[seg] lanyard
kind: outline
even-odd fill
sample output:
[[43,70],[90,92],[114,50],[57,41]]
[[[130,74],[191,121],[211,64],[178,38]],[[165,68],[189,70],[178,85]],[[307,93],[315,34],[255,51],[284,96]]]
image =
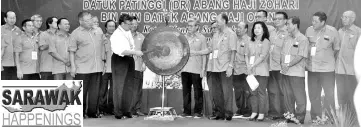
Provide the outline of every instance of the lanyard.
[[27,39],[30,43],[33,49],[34,52],[36,49],[35,42],[34,44],[33,39],[35,36],[28,37],[30,36],[26,35],[28,38]]
[[317,38],[315,44],[316,42],[315,47],[317,47],[318,41],[318,40],[322,37],[318,35],[321,33],[322,29],[317,33]]
[[220,44],[223,40],[225,36],[225,33],[223,33],[220,39],[217,44],[217,48],[219,48]]

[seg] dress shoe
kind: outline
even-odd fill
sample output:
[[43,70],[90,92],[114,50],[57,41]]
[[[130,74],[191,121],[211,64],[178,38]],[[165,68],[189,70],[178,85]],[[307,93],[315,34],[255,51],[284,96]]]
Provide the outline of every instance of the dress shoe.
[[258,119],[255,120],[260,122],[264,121],[264,118],[260,119],[256,118]]
[[194,115],[194,119],[195,118],[197,119],[202,118],[203,115],[199,113],[195,113]]
[[250,117],[252,115],[250,114],[244,114],[243,117]]
[[138,112],[137,110],[136,115],[141,116],[145,116],[145,114],[139,111]]
[[258,116],[257,114],[255,117],[251,118],[251,117],[246,120],[252,121],[256,121],[256,120]]
[[115,114],[115,118],[118,119],[122,119],[124,117],[122,116],[116,116]]
[[232,116],[227,116],[225,119],[225,120],[230,121],[232,120]]
[[184,113],[179,116],[184,117],[191,118],[192,116],[192,115]]
[[88,117],[91,118],[101,118],[101,116],[96,114],[89,114]]
[[279,120],[285,118],[283,117],[272,117],[271,120]]
[[209,117],[210,120],[224,120],[225,118],[224,117],[216,116],[214,117]]

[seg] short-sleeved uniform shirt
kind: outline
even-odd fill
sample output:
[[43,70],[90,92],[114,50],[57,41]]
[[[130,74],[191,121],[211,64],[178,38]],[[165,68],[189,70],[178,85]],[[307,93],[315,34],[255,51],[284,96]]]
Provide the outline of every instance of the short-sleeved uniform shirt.
[[[141,51],[141,47],[145,38],[146,37],[142,34],[138,32],[136,32],[133,36],[135,46],[135,50]],[[142,58],[135,56],[134,55],[135,66],[135,70],[137,71],[141,71],[141,72],[145,71],[145,66],[143,66],[144,63]]]
[[[207,49],[207,44],[205,36],[202,34],[197,32],[197,33],[193,34],[195,35],[186,34],[186,37],[188,41],[190,49],[191,50],[195,51],[199,51]],[[199,74],[203,71],[202,69],[202,65],[206,63],[203,63],[203,58],[207,56],[196,55],[198,56],[190,56],[188,61],[187,63],[182,70],[182,72],[187,72],[195,74]]]
[[14,46],[13,46],[17,37],[24,33],[16,26],[13,27],[15,28],[8,28],[10,27],[6,25],[2,25],[4,26],[1,26],[1,38],[5,39],[4,40],[4,43],[7,44],[7,45],[4,50],[4,54],[1,60],[1,65],[5,67],[11,67],[16,66],[15,63],[14,50]]
[[308,50],[309,42],[306,36],[305,36],[300,32],[295,35],[293,36],[295,37],[288,36],[284,45],[281,52],[283,59],[282,63],[285,63],[285,59],[286,55],[290,55],[290,59],[289,63],[291,63],[295,57],[296,56],[300,56],[304,58],[298,63],[289,68],[287,72],[283,72],[281,71],[282,74],[290,76],[305,77],[306,58],[308,57]]
[[[337,31],[334,27],[327,25],[319,31],[315,31],[312,26],[306,29],[306,37],[308,37],[310,45],[309,48],[309,55],[307,63],[307,70],[313,72],[331,72],[335,71],[335,63],[336,59],[335,56],[335,52],[336,50],[340,50],[340,42],[339,35]],[[311,51],[312,47],[316,47],[316,52],[315,56],[312,56]]]
[[252,56],[256,57],[254,58],[254,62],[258,60],[258,59],[262,59],[261,55],[263,58],[262,62],[255,66],[251,73],[251,75],[265,76],[269,76],[269,64],[267,60],[269,56],[270,45],[270,41],[267,39],[262,40],[264,41],[250,41],[249,45],[248,43],[247,54],[248,59],[249,61]]
[[281,55],[282,47],[285,41],[288,36],[288,32],[286,27],[282,27],[284,28],[277,30],[277,28],[274,32],[270,32],[270,40],[271,44],[270,53],[269,62],[270,66],[270,70],[281,70],[281,65],[280,63],[281,59]]
[[[2,50],[6,48],[7,46],[7,45],[4,40],[4,38],[1,38],[1,48]],[[3,66],[1,64],[1,71],[3,71]],[[2,53],[1,56],[3,55]]]
[[39,68],[39,64],[38,62],[39,58],[35,58],[38,56],[38,47],[37,38],[33,36],[31,37],[25,34],[20,35],[15,41],[14,46],[14,52],[19,53],[19,56],[20,68],[23,74],[33,74],[38,73]]
[[343,28],[339,29],[339,31],[338,31],[341,42],[340,50],[339,53],[338,58],[336,62],[336,73],[339,74],[355,75],[354,68],[354,56],[355,50],[357,43],[358,40],[361,35],[361,28],[356,26],[357,25],[352,25],[349,29]]
[[[236,51],[237,40],[237,36],[235,32],[230,28],[228,28],[228,27],[224,29],[222,33],[220,32],[215,33],[213,37],[210,45],[213,50],[212,54],[208,57],[210,57],[210,59],[208,63],[208,67],[207,71],[214,72],[223,72],[227,70],[231,61],[231,56],[232,51]],[[215,54],[218,56],[216,57],[212,57],[216,55],[213,54]],[[218,51],[218,53],[216,53],[214,52]]]
[[[70,62],[70,58],[68,49],[70,44],[72,41],[71,36],[68,34],[63,34],[57,33],[51,40],[49,44],[49,53],[56,53],[65,60]],[[54,58],[52,60],[52,74],[55,74],[66,73],[70,72],[70,68],[65,65],[65,63]]]
[[237,75],[246,74],[247,70],[247,66],[245,56],[246,58],[246,52],[248,45],[248,44],[250,41],[250,37],[247,35],[243,35],[243,36],[238,38],[237,43],[237,50],[234,62],[234,73],[232,74]]
[[88,30],[80,26],[73,31],[71,35],[72,41],[70,44],[69,49],[70,52],[75,52],[75,56],[76,72],[77,73],[85,74],[90,73],[102,72],[104,67],[103,57],[102,54],[104,46],[104,41],[106,41],[105,36],[102,34],[93,30]]
[[[40,72],[51,72],[52,70],[52,66],[53,58],[49,53],[49,49],[44,50],[40,51],[39,50],[40,56]],[[46,30],[48,31],[41,32],[39,36],[39,47],[42,46],[49,46],[50,41],[55,37],[55,33],[52,33],[50,30]]]

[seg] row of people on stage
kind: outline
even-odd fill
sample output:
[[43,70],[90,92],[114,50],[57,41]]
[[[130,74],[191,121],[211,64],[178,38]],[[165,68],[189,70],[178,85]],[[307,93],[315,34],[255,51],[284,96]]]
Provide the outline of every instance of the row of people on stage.
[[[344,12],[341,18],[343,26],[338,30],[334,27],[327,25],[327,15],[323,12],[317,12],[312,15],[312,26],[308,27],[305,34],[301,33],[299,29],[301,20],[299,17],[290,17],[284,12],[276,12],[274,19],[274,23],[275,27],[266,24],[268,14],[263,9],[257,12],[257,22],[253,23],[251,30],[251,36],[247,36],[249,25],[241,21],[237,26],[237,28],[234,32],[228,25],[228,18],[226,14],[221,14],[216,17],[216,21],[212,25],[214,32],[211,41],[207,44],[202,34],[198,31],[200,22],[197,18],[191,19],[188,23],[188,28],[189,32],[186,36],[190,44],[191,56],[181,75],[183,87],[183,97],[184,111],[182,116],[199,118],[201,116],[203,103],[202,88],[202,78],[206,77],[213,100],[214,106],[214,115],[209,119],[220,120],[232,120],[232,116],[244,115],[253,121],[263,121],[267,115],[273,120],[284,119],[284,113],[292,113],[302,123],[304,123],[307,103],[305,85],[305,76],[306,70],[308,76],[307,81],[309,98],[311,102],[311,120],[317,120],[317,117],[322,117],[322,113],[326,108],[326,114],[330,118],[330,111],[335,108],[335,99],[334,94],[335,86],[335,82],[337,82],[338,101],[340,106],[349,106],[353,108],[353,94],[357,84],[353,66],[355,48],[358,40],[361,34],[361,29],[354,24],[356,16],[355,12],[351,11]],[[260,85],[253,92],[247,83],[246,78],[249,75],[254,75]],[[194,114],[191,114],[191,87],[193,83],[195,101]],[[232,113],[233,94],[233,88],[238,112]],[[321,106],[321,93],[322,89],[324,90],[325,98]]]
[[[325,12],[316,12],[312,18],[312,24],[303,35],[299,30],[301,20],[297,17],[290,17],[284,12],[277,12],[274,19],[274,26],[266,24],[268,13],[261,9],[256,15],[257,21],[249,29],[249,24],[240,22],[234,31],[228,25],[228,17],[224,14],[217,15],[215,22],[211,24],[214,31],[211,41],[207,43],[204,35],[199,32],[200,22],[198,18],[190,18],[187,25],[188,31],[186,37],[190,45],[191,55],[187,63],[181,72],[183,91],[183,112],[182,116],[199,118],[203,116],[203,105],[202,80],[206,79],[212,96],[214,114],[210,119],[221,120],[231,120],[234,115],[248,116],[252,120],[262,121],[267,115],[275,120],[283,118],[283,114],[287,112],[294,113],[296,117],[303,124],[306,112],[305,72],[307,71],[308,92],[311,103],[311,119],[313,120],[322,115],[323,107],[329,111],[335,108],[334,90],[336,81],[339,105],[348,104],[352,106],[353,93],[357,84],[353,68],[353,54],[358,40],[361,34],[361,29],[353,24],[357,15],[352,11],[343,12],[342,19],[343,27],[338,30],[326,24],[327,18]],[[98,19],[87,12],[80,12],[78,18],[80,26],[69,34],[70,22],[65,18],[49,17],[46,21],[46,31],[39,31],[43,20],[40,15],[35,15],[21,23],[22,30],[15,25],[16,17],[15,12],[7,11],[4,17],[6,24],[1,27],[2,31],[1,36],[2,80],[14,80],[18,79],[31,80],[49,80],[54,79],[58,80],[73,79],[84,81],[84,102],[84,114],[92,118],[98,118],[100,113],[114,114],[116,119],[130,118],[136,115],[144,115],[140,111],[144,65],[140,48],[145,37],[137,31],[138,22],[136,17],[124,14],[119,17],[118,23],[110,20],[105,23],[105,35],[98,25]],[[247,75],[254,75],[259,84],[258,88],[252,92],[246,80]],[[195,101],[194,114],[192,114],[191,100],[191,92],[193,84]],[[232,112],[233,94],[234,94],[238,111]],[[321,106],[321,92],[323,88],[326,99]],[[251,36],[247,36],[248,30],[251,29]],[[266,111],[268,103],[270,109]]]
[[[115,31],[119,30],[115,21],[110,20],[105,23],[105,34],[99,26],[98,18],[92,15],[88,12],[80,12],[78,18],[80,25],[75,30],[69,33],[70,23],[68,19],[64,18],[50,17],[46,19],[46,31],[40,31],[43,20],[42,16],[37,14],[28,19],[23,20],[20,28],[15,25],[16,21],[16,15],[12,10],[4,13],[5,24],[1,26],[1,54],[2,80],[15,80],[19,79],[24,80],[83,80],[84,87],[84,115],[91,118],[98,118],[102,114],[115,114],[114,108],[120,110],[121,105],[114,106],[114,104],[119,104],[123,97],[117,92],[112,92],[124,90],[118,85],[113,85],[111,58],[113,53],[110,41],[111,36]],[[128,98],[131,100],[128,107],[132,110],[127,114],[121,116],[129,117],[133,117],[137,115],[144,115],[140,110],[142,92],[143,72],[145,69],[145,65],[141,57],[134,57],[133,66],[134,74],[131,78],[135,81],[127,90],[127,94],[124,98]],[[134,40],[134,49],[140,50],[142,44],[145,36],[137,31],[138,26],[137,17],[129,16],[132,22],[126,27],[129,31],[129,39]]]

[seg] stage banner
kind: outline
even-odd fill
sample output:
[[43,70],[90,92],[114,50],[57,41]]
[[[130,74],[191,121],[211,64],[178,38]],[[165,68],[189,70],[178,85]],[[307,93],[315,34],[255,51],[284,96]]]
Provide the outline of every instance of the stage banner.
[[76,80],[29,80],[30,81],[22,80],[16,80],[11,81],[7,80],[0,80],[1,93],[1,105],[0,109],[1,113],[0,119],[2,127],[18,127],[22,126],[45,127],[55,127],[59,126],[64,127],[83,127],[83,88],[82,81]]
[[[361,13],[361,8],[358,6],[361,5],[361,0],[277,0],[1,0],[1,11],[14,10],[18,17],[17,22],[18,26],[24,18],[29,18],[34,14],[39,14],[46,18],[52,16],[70,18],[71,30],[75,29],[78,25],[77,14],[81,11],[88,11],[99,18],[101,25],[104,31],[104,24],[108,19],[117,20],[122,13],[125,13],[137,16],[140,22],[139,31],[146,35],[148,33],[160,25],[164,24],[163,11],[165,10],[173,12],[170,17],[170,26],[178,28],[181,32],[185,33],[187,19],[192,16],[197,16],[201,21],[201,32],[210,38],[210,24],[218,14],[223,13],[227,14],[229,18],[229,26],[234,28],[237,23],[243,21],[251,25],[255,20],[255,12],[261,9],[269,11],[269,15],[268,24],[272,25],[272,19],[277,11],[285,11],[291,16],[299,16],[301,19],[301,32],[305,33],[305,29],[311,25],[311,19],[313,14],[318,11],[323,11],[328,15],[327,24],[336,27],[338,30],[341,26],[341,18],[343,11],[352,10],[359,14]],[[359,15],[356,20],[356,25],[360,25],[361,19]],[[45,28],[45,24],[43,24],[43,28]]]

